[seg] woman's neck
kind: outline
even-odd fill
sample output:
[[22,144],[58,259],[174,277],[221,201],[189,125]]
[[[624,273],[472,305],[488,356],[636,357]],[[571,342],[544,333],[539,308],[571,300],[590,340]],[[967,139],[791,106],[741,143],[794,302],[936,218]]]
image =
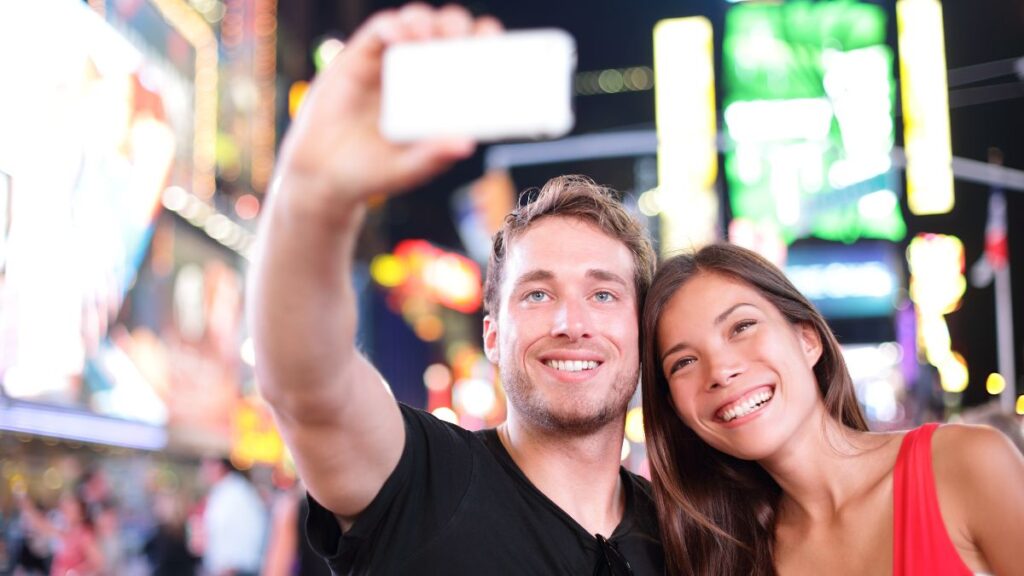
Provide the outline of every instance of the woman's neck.
[[894,436],[850,429],[826,414],[818,422],[810,422],[780,451],[760,463],[779,485],[783,492],[781,512],[785,515],[796,514],[815,519],[833,517],[850,501],[875,485],[891,471],[895,454],[890,457],[888,449]]

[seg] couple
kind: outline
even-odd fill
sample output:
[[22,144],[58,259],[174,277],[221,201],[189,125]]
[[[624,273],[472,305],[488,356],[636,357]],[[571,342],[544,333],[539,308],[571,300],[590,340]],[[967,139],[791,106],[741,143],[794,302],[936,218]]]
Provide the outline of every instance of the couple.
[[[990,430],[954,426],[888,434],[867,433],[838,345],[821,316],[772,265],[742,249],[720,244],[668,260],[659,266],[644,231],[605,190],[582,178],[562,177],[549,182],[534,201],[512,213],[494,240],[485,289],[484,349],[498,367],[508,400],[508,420],[496,429],[471,433],[396,402],[377,370],[356,350],[356,300],[351,281],[355,245],[370,195],[403,193],[473,153],[474,142],[448,140],[396,146],[377,132],[381,54],[394,42],[502,32],[491,18],[473,18],[462,8],[412,5],[372,17],[315,83],[283,144],[250,281],[250,320],[257,346],[259,381],[310,495],[310,540],[337,573],[422,574],[572,574],[929,573],[1012,572],[1021,568],[1012,548],[1024,540],[1024,465],[1007,441]],[[652,485],[619,467],[625,411],[642,368]]]

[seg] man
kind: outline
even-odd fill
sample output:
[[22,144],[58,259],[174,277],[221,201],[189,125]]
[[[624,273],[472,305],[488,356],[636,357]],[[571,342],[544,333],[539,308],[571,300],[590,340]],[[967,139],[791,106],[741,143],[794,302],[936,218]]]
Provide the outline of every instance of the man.
[[648,484],[619,467],[625,410],[638,381],[638,307],[652,275],[655,258],[644,232],[604,190],[582,178],[560,178],[548,184],[534,203],[518,210],[495,240],[485,292],[484,348],[489,359],[499,366],[508,399],[507,421],[497,429],[474,434],[397,403],[376,369],[356,350],[356,300],[351,283],[354,246],[370,195],[399,193],[425,181],[473,152],[474,143],[450,139],[401,146],[385,141],[378,132],[381,54],[389,43],[502,32],[493,18],[472,19],[463,8],[412,5],[372,17],[314,84],[283,145],[250,282],[250,312],[258,358],[258,379],[310,494],[310,539],[337,573],[422,574],[662,574],[662,554]]
[[203,514],[203,565],[206,574],[213,576],[254,576],[259,573],[268,520],[265,506],[258,492],[249,480],[235,470],[229,460],[222,458],[206,458],[201,462],[200,476],[209,489]]

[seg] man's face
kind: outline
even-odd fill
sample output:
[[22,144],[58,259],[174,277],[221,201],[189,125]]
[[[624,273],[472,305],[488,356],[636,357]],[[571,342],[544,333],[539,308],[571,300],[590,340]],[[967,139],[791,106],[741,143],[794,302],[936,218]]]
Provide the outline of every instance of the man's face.
[[488,358],[498,365],[509,402],[509,411],[534,425],[550,430],[585,435],[621,417],[637,385],[639,368],[637,298],[634,283],[634,265],[630,249],[591,224],[565,217],[547,217],[536,222],[508,246],[497,317],[489,316],[484,320],[484,342]]

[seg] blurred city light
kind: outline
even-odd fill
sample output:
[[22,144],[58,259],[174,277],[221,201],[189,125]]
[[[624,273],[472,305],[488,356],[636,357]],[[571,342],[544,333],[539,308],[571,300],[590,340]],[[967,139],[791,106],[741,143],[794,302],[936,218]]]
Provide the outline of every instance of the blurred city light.
[[371,262],[370,267],[370,273],[372,278],[379,284],[384,287],[391,288],[398,286],[404,282],[407,276],[407,271],[402,260],[391,254],[382,254],[374,257]]
[[326,68],[340,52],[344,49],[345,43],[339,39],[334,37],[326,37],[314,48],[313,59],[316,71],[319,72]]
[[235,202],[235,213],[243,220],[252,220],[259,214],[260,206],[260,202],[258,198],[252,194],[242,194]]
[[449,389],[452,381],[452,374],[450,369],[444,364],[436,363],[428,366],[424,372],[423,378],[426,388],[433,391],[444,391]]
[[295,82],[290,86],[288,94],[288,105],[289,117],[293,118],[297,115],[301,105],[310,87],[310,83],[304,80],[300,80]]
[[642,410],[640,407],[633,407],[626,413],[625,428],[625,436],[631,442],[641,444],[645,442],[645,437]]
[[453,402],[454,406],[461,408],[465,413],[477,418],[485,418],[494,408],[497,399],[492,382],[479,378],[465,378],[455,382],[453,386]]
[[1006,381],[1001,374],[996,372],[990,374],[986,379],[986,391],[991,395],[1000,395],[1006,388]]
[[718,161],[712,26],[704,16],[661,20],[654,28],[655,110],[658,144],[658,186],[655,203],[648,202],[648,211],[659,211],[661,216],[661,233],[660,250],[665,254],[681,249],[702,246],[716,239],[719,206],[714,187],[717,176]]
[[[725,149],[725,172],[729,185],[729,200],[734,217],[750,221],[763,233],[775,230],[787,244],[806,237],[850,243],[864,237],[900,241],[906,232],[895,191],[900,184],[890,157],[894,145],[892,51],[886,43],[886,12],[880,7],[856,2],[825,2],[817,3],[753,3],[733,7],[727,12],[723,43],[724,123],[730,141]],[[761,245],[775,254],[773,243],[745,237],[755,245],[741,244],[754,249]]]
[[443,421],[457,425],[459,424],[459,419],[457,413],[449,407],[438,407],[431,412],[434,416]]
[[940,0],[897,0],[896,7],[906,167],[907,196],[910,213],[921,215],[946,213],[952,210],[954,202],[947,77],[942,12]]
[[964,251],[962,242],[954,236],[935,234],[918,234],[910,243],[907,249],[907,258],[910,268],[909,296],[915,304],[917,316],[918,347],[924,354],[927,361],[938,369],[942,388],[948,392],[959,393],[966,389],[969,376],[964,358],[958,353],[951,350],[951,340],[944,316],[958,308],[966,287],[964,275]]

